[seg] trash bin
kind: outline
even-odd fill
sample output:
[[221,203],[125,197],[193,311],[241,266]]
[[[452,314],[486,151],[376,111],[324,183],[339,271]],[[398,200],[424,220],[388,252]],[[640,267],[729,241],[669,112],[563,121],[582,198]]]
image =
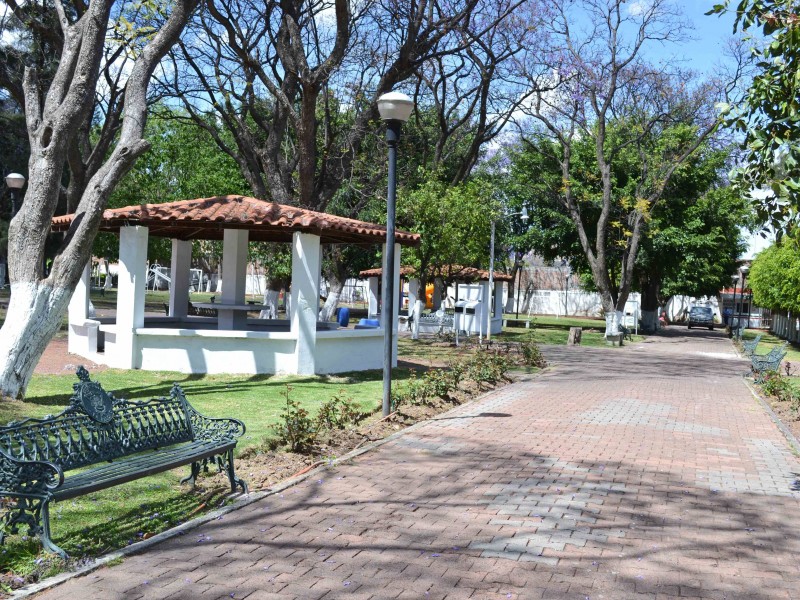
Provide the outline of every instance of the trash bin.
[[350,318],[350,311],[348,307],[340,307],[338,311],[337,320],[339,327],[348,327]]

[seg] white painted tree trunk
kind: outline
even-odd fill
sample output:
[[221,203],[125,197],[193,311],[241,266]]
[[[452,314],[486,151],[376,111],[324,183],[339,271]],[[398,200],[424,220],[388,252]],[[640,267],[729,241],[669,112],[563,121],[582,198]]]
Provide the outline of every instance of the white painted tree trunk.
[[417,300],[415,304],[414,309],[412,313],[413,317],[412,324],[412,339],[419,340],[419,319],[423,312],[424,308],[424,304],[421,300]]
[[327,322],[333,320],[333,316],[335,312],[344,287],[344,281],[339,281],[335,279],[329,279],[329,288],[326,300],[319,314],[319,322]]
[[623,313],[620,309],[606,313],[606,326],[605,337],[612,335],[618,335],[620,332],[620,327],[623,317]]
[[654,309],[653,311],[647,310],[641,310],[642,329],[645,331],[657,331],[659,328],[658,313]]
[[0,362],[0,374],[5,394],[14,398],[21,398],[30,380],[34,370],[47,345],[59,328],[72,295],[72,289],[54,289],[49,286],[23,282],[11,283],[11,294],[6,319],[0,334],[0,355],[6,358]]
[[263,295],[263,303],[266,308],[259,313],[259,318],[266,319],[272,319],[277,318],[278,312],[278,307],[280,291],[279,290],[267,289]]

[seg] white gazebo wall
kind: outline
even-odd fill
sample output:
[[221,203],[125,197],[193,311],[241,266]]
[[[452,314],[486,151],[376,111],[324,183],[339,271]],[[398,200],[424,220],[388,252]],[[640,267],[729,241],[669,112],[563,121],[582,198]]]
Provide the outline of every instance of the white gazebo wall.
[[[342,330],[317,330],[321,257],[320,238],[316,235],[295,233],[293,239],[292,305],[298,309],[292,310],[291,331],[246,330],[246,320],[240,330],[193,329],[192,318],[184,316],[188,302],[191,243],[173,239],[172,278],[170,317],[150,317],[145,328],[144,307],[146,286],[148,229],[139,225],[120,229],[119,280],[116,323],[88,319],[89,289],[89,272],[87,268],[69,304],[70,350],[100,363],[120,368],[140,368],[146,370],[172,370],[187,373],[265,373],[308,374],[379,369],[383,364],[384,329]],[[223,287],[223,302],[243,303],[243,288],[230,280],[230,274],[236,273],[238,281],[246,281],[239,264],[246,264],[247,236],[233,230],[226,238],[223,276],[229,274]],[[395,289],[399,290],[400,246],[396,245]],[[105,334],[105,353],[97,353],[98,330]],[[398,326],[399,302],[392,321],[396,335]],[[397,338],[395,334],[393,352],[395,366],[397,361]]]
[[295,373],[296,357],[296,341],[290,332],[224,331],[215,330],[165,329],[142,328],[136,331],[141,355],[141,368],[145,370],[171,370],[187,373],[231,374],[286,373]]

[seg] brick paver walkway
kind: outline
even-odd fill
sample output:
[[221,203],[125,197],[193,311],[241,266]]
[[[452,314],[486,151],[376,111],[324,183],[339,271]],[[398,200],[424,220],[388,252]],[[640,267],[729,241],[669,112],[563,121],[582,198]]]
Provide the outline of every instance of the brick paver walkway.
[[285,491],[95,573],[71,581],[40,596],[47,599],[230,598],[357,598],[361,599],[560,598],[800,598],[800,520],[799,463],[778,430],[739,377],[747,363],[735,358],[723,334],[682,330],[677,334],[620,349],[560,348],[551,350],[554,367],[543,376],[503,388],[479,402],[452,412],[369,453]]

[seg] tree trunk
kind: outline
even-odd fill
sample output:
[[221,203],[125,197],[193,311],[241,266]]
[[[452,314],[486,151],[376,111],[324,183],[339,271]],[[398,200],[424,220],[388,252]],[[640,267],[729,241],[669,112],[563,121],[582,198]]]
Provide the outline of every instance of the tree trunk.
[[0,393],[5,397],[22,397],[39,358],[60,325],[72,294],[91,255],[92,245],[109,197],[118,183],[149,146],[142,137],[147,114],[147,89],[154,69],[177,38],[197,4],[196,0],[176,1],[166,22],[147,43],[136,58],[125,86],[124,119],[113,150],[103,154],[105,161],[97,164],[87,178],[75,210],[75,217],[54,259],[47,279],[43,278],[42,262],[52,219],[59,200],[60,184],[69,149],[73,147],[83,115],[95,109],[95,96],[112,2],[108,0],[98,0],[91,3],[88,10],[73,24],[60,2],[55,4],[65,41],[56,72],[46,91],[35,66],[26,67],[24,79],[25,109],[30,145],[29,180],[24,202],[9,226],[9,238],[11,297],[7,316],[0,333]]
[[319,321],[323,322],[332,321],[344,287],[345,282],[338,277],[329,278],[329,288],[328,295],[322,308],[319,315]]
[[0,371],[2,379],[2,389],[4,397],[22,398],[38,361],[48,344],[59,328],[73,292],[71,288],[53,288],[44,283],[17,282],[11,284],[11,294],[7,313],[0,337],[0,356],[4,357]]
[[263,297],[263,303],[266,308],[261,311],[258,318],[267,319],[273,319],[277,318],[278,312],[278,307],[280,292],[283,282],[280,280],[267,277],[265,283],[266,288]]

